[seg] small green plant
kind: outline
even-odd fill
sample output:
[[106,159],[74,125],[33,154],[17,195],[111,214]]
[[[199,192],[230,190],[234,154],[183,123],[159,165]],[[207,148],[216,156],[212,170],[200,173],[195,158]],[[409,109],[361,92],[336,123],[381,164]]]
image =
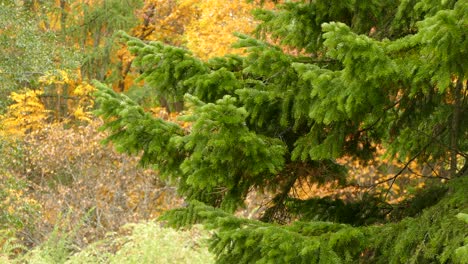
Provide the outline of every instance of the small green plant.
[[52,231],[48,236],[47,240],[17,260],[21,262],[42,264],[53,263],[65,263],[73,253],[79,251],[79,249],[75,242],[75,239],[79,230],[83,227],[83,223],[87,220],[91,211],[80,219],[82,220],[78,223],[74,223],[72,215],[75,213],[71,210],[64,215],[59,215],[57,222]]
[[0,230],[0,263],[10,263],[10,259],[15,257],[18,253],[27,250],[27,249],[15,236],[14,238],[14,233],[10,230]]
[[[465,237],[464,246],[460,247],[455,250],[455,259],[456,263],[468,263],[468,236]],[[464,213],[459,213],[458,215],[457,213],[457,218],[463,221],[467,224],[468,224],[468,214]]]
[[[35,221],[40,218],[41,212],[41,205],[32,196],[28,191],[29,183],[27,180],[17,177],[9,172],[4,170],[2,160],[0,160],[0,256],[5,256],[10,257],[14,253],[13,255],[23,251],[22,247],[20,244],[25,242],[25,236],[26,236],[35,230]],[[4,153],[0,145],[0,157]]]
[[[199,226],[195,226],[189,230],[183,231],[177,231],[173,229],[161,227],[160,223],[154,222],[145,222],[143,223],[125,225],[122,229],[130,233],[127,235],[119,236],[96,242],[92,244],[82,251],[70,257],[66,264],[95,263],[153,263],[157,264],[176,263],[198,263],[203,264],[210,263],[214,263],[214,256],[208,252],[208,247],[205,241],[210,234]],[[117,248],[114,254],[110,248]]]

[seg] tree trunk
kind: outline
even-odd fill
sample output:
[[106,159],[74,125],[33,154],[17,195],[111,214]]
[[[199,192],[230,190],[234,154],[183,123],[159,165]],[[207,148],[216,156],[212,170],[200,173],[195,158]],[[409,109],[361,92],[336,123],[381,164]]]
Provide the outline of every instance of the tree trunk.
[[453,92],[454,102],[453,109],[454,107],[450,135],[450,149],[451,153],[450,162],[450,172],[451,176],[455,176],[457,172],[457,168],[458,142],[460,122],[460,117],[462,105],[462,96],[461,94],[463,86],[463,80],[462,75],[460,75],[455,86]]
[[66,0],[60,0],[60,8],[61,12],[60,23],[60,27],[62,34],[62,38],[65,39],[66,37],[65,31],[66,27],[66,21],[67,13],[65,9],[66,5]]

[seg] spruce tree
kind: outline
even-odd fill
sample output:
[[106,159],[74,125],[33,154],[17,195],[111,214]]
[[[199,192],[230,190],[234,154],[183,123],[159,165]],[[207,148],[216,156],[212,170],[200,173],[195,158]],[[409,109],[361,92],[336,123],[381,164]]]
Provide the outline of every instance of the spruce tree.
[[[374,156],[376,145],[384,145],[390,158],[428,163],[446,162],[454,182],[449,192],[459,194],[458,202],[442,209],[454,214],[468,210],[466,196],[460,190],[460,186],[466,187],[468,160],[467,84],[468,68],[465,61],[467,57],[468,1],[403,0],[399,1],[316,1],[286,2],[273,11],[257,10],[255,16],[261,21],[254,36],[240,35],[236,47],[246,49],[245,55],[230,55],[202,62],[184,48],[168,46],[160,42],[145,42],[121,33],[135,57],[134,64],[141,73],[140,78],[160,96],[175,104],[183,102],[185,110],[181,119],[192,124],[190,129],[153,117],[125,95],[116,93],[100,83],[97,98],[100,107],[97,112],[106,122],[104,128],[111,132],[109,138],[120,150],[133,154],[142,153],[142,163],[154,166],[162,177],[176,182],[182,195],[190,202],[186,208],[169,212],[165,218],[178,225],[201,222],[218,229],[212,245],[220,263],[356,263],[359,259],[383,264],[391,257],[393,263],[449,262],[456,247],[434,247],[430,253],[420,254],[422,243],[388,235],[404,228],[415,231],[409,226],[424,226],[423,222],[410,221],[384,227],[355,227],[368,223],[362,220],[384,215],[362,213],[374,210],[372,198],[353,208],[338,201],[315,199],[301,201],[288,196],[295,182],[303,180],[316,183],[335,182],[346,185],[346,172],[335,160],[346,155],[366,160]],[[265,211],[261,221],[240,219],[230,214],[242,205],[251,189],[271,191],[274,195],[272,206]],[[459,246],[463,237],[463,223],[449,218],[452,224],[434,232]],[[282,226],[285,210],[303,221]],[[384,235],[396,244],[393,252],[385,242],[377,240]],[[405,254],[398,258],[392,257],[395,252]]]

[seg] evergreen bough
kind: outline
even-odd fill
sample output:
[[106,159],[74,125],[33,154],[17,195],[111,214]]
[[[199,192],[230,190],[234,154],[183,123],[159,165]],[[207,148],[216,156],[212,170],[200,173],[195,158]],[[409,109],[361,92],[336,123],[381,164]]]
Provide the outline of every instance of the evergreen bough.
[[[180,120],[193,123],[189,130],[177,124],[153,117],[125,95],[115,93],[99,82],[97,98],[100,108],[96,113],[106,120],[104,128],[111,132],[109,138],[119,150],[133,154],[142,153],[142,163],[155,166],[161,176],[178,183],[180,194],[193,201],[186,208],[170,212],[166,218],[177,225],[201,222],[220,231],[214,236],[212,249],[221,263],[355,263],[359,261],[379,263],[449,263],[456,260],[454,251],[463,252],[463,234],[467,226],[454,215],[467,212],[466,194],[459,189],[467,186],[468,156],[467,87],[468,68],[465,61],[467,57],[468,1],[403,0],[399,1],[289,1],[273,11],[259,10],[255,13],[260,22],[255,37],[240,34],[236,46],[246,50],[245,56],[233,55],[202,61],[183,48],[168,46],[160,42],[145,42],[124,33],[120,34],[135,57],[134,64],[141,73],[140,79],[174,110],[185,109]],[[385,222],[385,216],[375,202],[362,202],[362,207],[325,199],[302,201],[289,198],[290,189],[299,181],[346,184],[346,173],[335,161],[345,155],[367,160],[375,155],[375,145],[385,146],[389,158],[424,163],[445,163],[453,182],[444,199],[416,218],[407,218],[397,223],[380,226],[365,226],[377,221]],[[264,212],[263,222],[236,218],[230,214],[244,204],[247,193],[253,189],[274,192],[273,205]],[[285,211],[304,221],[282,226]],[[402,217],[419,215],[422,206],[416,212],[402,213]],[[435,203],[444,196],[445,191],[436,193]]]

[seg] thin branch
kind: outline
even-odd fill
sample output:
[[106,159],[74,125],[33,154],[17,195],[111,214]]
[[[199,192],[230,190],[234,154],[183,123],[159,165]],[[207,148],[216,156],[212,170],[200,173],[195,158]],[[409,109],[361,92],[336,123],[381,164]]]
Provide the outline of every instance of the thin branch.
[[[439,145],[447,149],[448,150],[455,151],[456,153],[457,154],[467,159],[468,159],[468,154],[464,152],[454,149],[450,146],[444,143],[443,141],[436,137],[428,134],[423,131],[419,130],[417,130],[415,131],[427,137],[431,140],[432,140]],[[441,131],[442,132],[438,135],[440,136],[446,129],[446,125]]]
[[43,72],[24,72],[20,73],[14,72],[8,72],[0,71],[0,74],[7,75],[45,75],[45,73]]
[[429,162],[425,161],[426,165],[429,166],[430,170],[431,168],[432,173],[434,173],[437,177],[441,177],[440,176],[434,168]]
[[405,165],[397,174],[390,178],[384,181],[391,181],[390,185],[384,197],[385,201],[386,200],[389,193],[393,186],[393,185],[398,177],[402,174],[404,170],[408,168],[409,164],[413,161],[419,156],[422,151],[420,151],[408,161]]
[[428,146],[433,142],[430,142],[427,144],[407,162],[401,170],[394,176],[384,181],[385,182],[391,181],[390,185],[385,195],[384,199],[387,199],[389,193],[393,186],[393,185],[398,177],[402,174],[405,169],[407,169],[411,162],[413,162]]
[[[383,115],[379,117],[378,118],[378,119],[371,124],[366,127],[359,130],[358,130],[356,134],[359,134],[366,131],[371,129],[376,125],[378,124],[381,119],[382,119]],[[401,98],[398,100],[393,104],[383,109],[383,112],[385,112],[393,108],[398,104],[400,103],[401,99]]]
[[[39,95],[38,97],[43,98],[55,98],[60,97],[58,96],[60,95],[54,94],[41,94],[43,95]],[[64,99],[79,100],[79,97],[75,96],[60,96],[61,97],[59,98]]]
[[441,179],[450,180],[450,178],[439,176],[438,175],[434,177],[435,176],[426,176],[416,172],[412,169],[408,167],[407,169],[413,174],[419,177],[431,179]]
[[405,166],[401,169],[393,176],[386,179],[373,184],[365,187],[370,188],[376,187],[376,186],[393,180],[393,181],[402,174],[405,169],[409,166],[410,162],[414,161],[414,159],[418,156],[414,157],[409,161],[405,164]]
[[378,119],[368,126],[357,131],[356,134],[360,134],[371,129],[376,125],[377,125],[382,118],[382,117],[381,115]]
[[433,142],[430,142],[427,144],[417,153],[409,160],[408,160],[402,168],[393,176],[384,180],[378,182],[368,187],[368,188],[372,188],[376,187],[376,186],[387,182],[391,182],[389,187],[387,191],[386,190],[385,199],[386,199],[396,180],[409,166],[411,162],[413,162],[416,158],[420,156],[420,154]]

